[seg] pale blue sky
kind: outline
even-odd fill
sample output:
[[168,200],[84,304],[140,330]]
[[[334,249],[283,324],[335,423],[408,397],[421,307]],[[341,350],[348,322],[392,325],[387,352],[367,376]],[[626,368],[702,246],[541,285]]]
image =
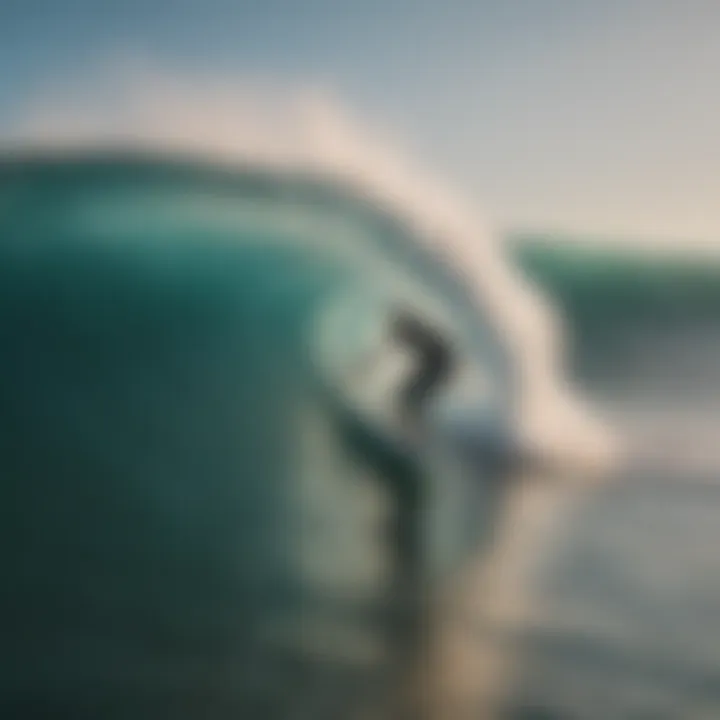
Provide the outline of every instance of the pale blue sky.
[[0,9],[0,128],[20,112],[26,100],[118,53],[143,55],[179,73],[189,70],[226,75],[271,74],[282,79],[323,80],[363,114],[392,128],[431,165],[460,185],[494,215],[509,225],[590,233],[720,241],[720,4],[719,0],[307,0],[1,0]]

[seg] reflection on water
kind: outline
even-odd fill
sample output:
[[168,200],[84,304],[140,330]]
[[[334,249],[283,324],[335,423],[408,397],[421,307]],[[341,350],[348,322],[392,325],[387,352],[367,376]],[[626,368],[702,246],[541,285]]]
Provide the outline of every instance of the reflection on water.
[[666,483],[656,488],[649,483],[633,487],[633,477],[626,477],[629,486],[610,489],[578,513],[568,534],[572,546],[566,546],[543,585],[548,617],[530,632],[520,704],[529,707],[541,706],[554,712],[546,717],[598,718],[633,717],[703,718],[720,716],[720,560],[717,553],[718,536],[717,515],[720,504],[720,487],[709,484],[693,486]]
[[506,714],[514,720],[537,718],[607,719],[612,718],[720,718],[720,545],[720,454],[716,440],[720,426],[720,402],[713,396],[718,386],[718,365],[712,361],[720,350],[720,334],[716,327],[686,324],[628,337],[632,342],[608,344],[591,368],[579,367],[631,447],[631,456],[613,483],[595,492],[566,517],[562,540],[537,586],[538,614],[521,639],[524,650],[519,684]]

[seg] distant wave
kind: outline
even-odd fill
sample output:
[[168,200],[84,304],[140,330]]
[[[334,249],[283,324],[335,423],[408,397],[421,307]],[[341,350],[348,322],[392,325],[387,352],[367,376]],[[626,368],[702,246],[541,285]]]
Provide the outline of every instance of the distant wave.
[[693,252],[655,252],[651,245],[645,249],[585,243],[580,239],[574,242],[526,236],[514,239],[515,258],[528,274],[558,301],[566,318],[579,328],[588,326],[597,331],[596,323],[613,320],[613,324],[647,323],[662,315],[663,321],[678,321],[690,318],[720,318],[720,256]]
[[720,258],[711,254],[654,252],[652,247],[628,249],[615,246],[563,241],[553,237],[515,239],[516,259],[526,272],[556,299],[573,337],[573,371],[603,409],[603,414],[626,440],[629,461],[638,472],[655,471],[660,482],[669,472],[688,479],[716,477],[720,464],[720,454],[716,440],[720,422]]

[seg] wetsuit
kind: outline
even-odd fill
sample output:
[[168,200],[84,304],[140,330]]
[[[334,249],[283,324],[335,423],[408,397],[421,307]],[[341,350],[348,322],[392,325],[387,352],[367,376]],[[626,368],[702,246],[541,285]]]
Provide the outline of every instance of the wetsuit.
[[446,340],[432,328],[412,314],[401,312],[393,320],[391,331],[394,338],[415,352],[419,361],[417,370],[400,391],[400,401],[403,414],[406,419],[415,421],[419,419],[424,403],[437,388],[450,378],[453,367],[451,350]]

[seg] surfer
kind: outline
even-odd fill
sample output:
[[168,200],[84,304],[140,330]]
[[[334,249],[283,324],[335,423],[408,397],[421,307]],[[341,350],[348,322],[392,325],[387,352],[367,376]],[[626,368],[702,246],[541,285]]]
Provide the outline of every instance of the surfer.
[[407,346],[417,355],[419,360],[416,371],[412,374],[399,392],[400,408],[403,419],[415,428],[418,424],[424,407],[433,394],[450,379],[454,366],[452,349],[446,339],[416,315],[405,310],[398,310],[391,321],[391,334],[394,339]]
[[[451,379],[457,363],[453,349],[447,338],[418,316],[410,311],[402,309],[395,312],[390,322],[390,333],[393,339],[411,349],[418,358],[417,366],[398,391],[401,418],[413,434],[422,431],[422,415],[427,404]],[[458,448],[480,475],[486,478],[490,476],[499,481],[525,473],[547,474],[553,470],[548,459],[541,453],[522,446],[509,427],[496,420],[486,417],[476,419],[468,425],[457,426],[453,434]]]

